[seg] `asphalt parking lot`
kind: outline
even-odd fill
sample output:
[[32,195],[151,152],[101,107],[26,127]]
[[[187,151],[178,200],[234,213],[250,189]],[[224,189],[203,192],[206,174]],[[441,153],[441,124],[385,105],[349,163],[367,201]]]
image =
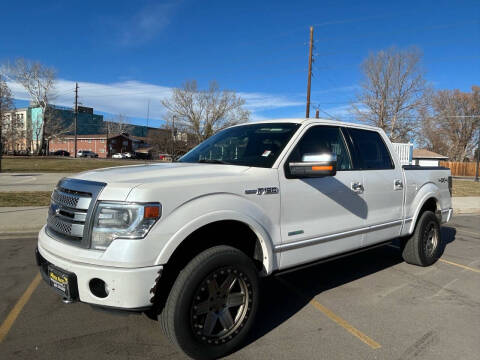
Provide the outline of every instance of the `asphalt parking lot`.
[[[441,230],[446,247],[442,258],[434,266],[426,268],[416,267],[403,262],[397,249],[389,245],[347,258],[267,279],[262,282],[263,296],[262,306],[252,338],[244,348],[228,358],[235,359],[465,359],[479,359],[480,350],[480,215],[459,215]],[[35,237],[18,234],[13,237],[0,234],[0,359],[180,359],[184,357],[161,335],[159,324],[143,315],[113,315],[80,303],[64,305],[58,296],[39,279],[33,255],[36,244]]]

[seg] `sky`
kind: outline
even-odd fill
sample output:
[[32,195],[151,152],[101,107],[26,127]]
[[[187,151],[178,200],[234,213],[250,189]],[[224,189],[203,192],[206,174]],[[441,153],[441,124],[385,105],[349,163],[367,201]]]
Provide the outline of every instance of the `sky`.
[[[312,115],[318,107],[322,117],[353,121],[349,108],[359,90],[362,79],[360,64],[371,53],[393,46],[403,49],[416,45],[423,53],[422,65],[428,81],[435,89],[458,89],[468,92],[473,84],[480,85],[480,0],[455,0],[349,1],[345,0],[283,1],[200,1],[196,0],[164,1],[141,0],[133,1],[2,1],[2,13],[0,49],[0,64],[22,57],[38,61],[57,70],[56,105],[73,106],[75,81],[79,83],[79,99],[83,105],[93,107],[108,118],[120,113],[126,115],[134,123],[145,125],[148,107],[149,126],[161,126],[164,113],[160,101],[169,96],[171,88],[180,86],[186,81],[195,79],[202,89],[215,79],[222,89],[234,90],[245,99],[253,121],[273,118],[304,117],[307,79],[309,27],[314,26],[314,60],[312,84]],[[25,106],[29,97],[20,86],[9,82],[17,101],[17,106]]]

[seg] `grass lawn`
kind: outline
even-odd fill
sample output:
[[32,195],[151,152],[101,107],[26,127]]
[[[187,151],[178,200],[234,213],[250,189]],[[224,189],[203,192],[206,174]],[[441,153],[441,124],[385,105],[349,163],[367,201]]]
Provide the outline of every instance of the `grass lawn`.
[[0,207],[8,207],[31,206],[49,206],[50,202],[51,191],[35,191],[33,192],[0,192]]
[[465,180],[453,179],[453,196],[455,197],[476,196],[480,196],[480,182],[476,182],[468,180]]
[[143,160],[111,159],[69,158],[58,158],[48,157],[44,158],[40,157],[3,157],[2,162],[2,172],[70,172],[74,173],[93,169],[117,166],[141,164],[146,162]]

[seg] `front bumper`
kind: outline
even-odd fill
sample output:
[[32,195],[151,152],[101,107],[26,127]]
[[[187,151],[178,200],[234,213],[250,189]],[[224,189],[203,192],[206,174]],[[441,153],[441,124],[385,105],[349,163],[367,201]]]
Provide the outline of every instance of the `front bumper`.
[[[49,285],[49,279],[46,270],[49,264],[72,274],[72,278],[75,279],[72,292],[72,300],[77,300],[94,305],[130,310],[146,309],[152,306],[153,289],[163,269],[163,266],[156,266],[137,268],[126,268],[106,267],[70,261],[55,255],[43,248],[39,244],[37,250],[37,261],[44,279]],[[107,296],[103,298],[95,296],[92,292],[89,284],[92,279],[101,279],[108,285],[109,291]]]

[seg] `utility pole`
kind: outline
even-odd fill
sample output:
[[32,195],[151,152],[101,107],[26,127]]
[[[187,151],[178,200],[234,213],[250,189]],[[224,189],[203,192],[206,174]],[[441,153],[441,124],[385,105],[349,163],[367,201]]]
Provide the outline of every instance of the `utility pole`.
[[478,135],[476,161],[476,169],[475,178],[475,182],[479,182],[479,169],[480,151],[480,124],[478,127]]
[[148,100],[147,107],[147,111],[146,126],[146,132],[145,137],[147,137],[148,133],[149,117],[149,110],[150,100]]
[[175,142],[175,119],[176,115],[173,115],[172,118],[172,155],[171,153],[172,163],[174,160]]
[[318,120],[319,116],[319,109],[316,109],[315,119],[316,117]]
[[[75,100],[74,119],[74,156],[76,159],[77,155],[77,131],[78,111],[78,82],[76,82],[75,89]],[[107,137],[107,141],[108,143],[108,139]]]
[[306,118],[309,118],[310,112],[310,100],[311,84],[312,66],[312,62],[313,42],[313,26],[311,26],[310,29],[310,35],[309,56],[309,65],[308,72],[307,93],[306,114]]

